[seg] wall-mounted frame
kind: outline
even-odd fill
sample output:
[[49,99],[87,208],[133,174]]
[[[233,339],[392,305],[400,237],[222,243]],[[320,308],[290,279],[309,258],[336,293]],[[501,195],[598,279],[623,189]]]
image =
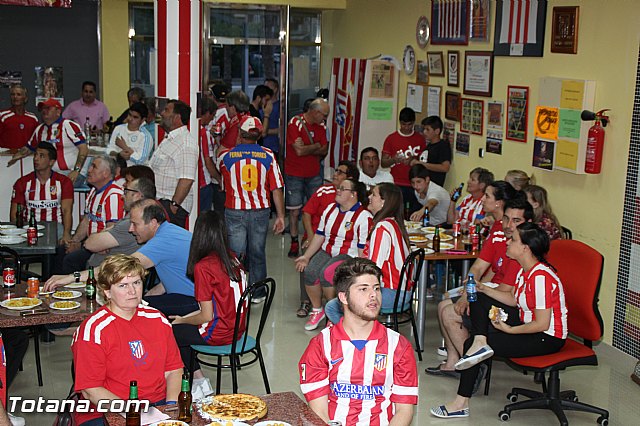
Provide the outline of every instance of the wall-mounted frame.
[[487,127],[497,129],[502,129],[504,126],[504,122],[503,118],[504,114],[504,102],[500,101],[489,101],[487,104]]
[[507,139],[521,142],[527,142],[527,136],[528,114],[529,88],[522,86],[508,86],[507,101],[507,126],[506,137]]
[[460,54],[459,51],[447,51],[447,67],[448,71],[447,76],[447,84],[450,86],[458,87],[459,85]]
[[528,1],[496,0],[496,19],[494,35],[494,47],[493,51],[495,56],[518,56],[543,57],[547,0]]
[[416,83],[418,84],[427,85],[429,81],[429,76],[428,63],[425,61],[418,61],[417,64]]
[[578,42],[578,28],[579,6],[571,6],[569,7],[553,7],[552,28],[551,52],[555,53],[576,54]]
[[460,94],[456,92],[445,92],[445,118],[451,120],[456,121],[460,121]]
[[431,0],[431,45],[468,45],[469,27],[469,0]]
[[429,75],[435,76],[444,77],[444,67],[443,52],[427,52],[427,59],[429,71]]
[[470,98],[462,98],[460,110],[461,112],[460,127],[460,131],[480,135],[483,133],[484,111],[484,101]]
[[493,70],[493,54],[489,51],[465,51],[464,86],[463,94],[490,97],[492,96]]
[[490,0],[472,0],[470,3],[470,30],[469,39],[473,41],[489,41],[490,2]]

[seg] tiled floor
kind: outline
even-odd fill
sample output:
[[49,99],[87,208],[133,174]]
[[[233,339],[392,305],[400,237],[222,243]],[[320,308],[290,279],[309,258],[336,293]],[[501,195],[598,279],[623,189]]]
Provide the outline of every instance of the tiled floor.
[[[318,332],[304,332],[304,320],[299,319],[293,314],[298,304],[298,274],[294,272],[292,261],[286,257],[289,238],[270,236],[268,243],[268,273],[276,279],[278,287],[263,339],[263,346],[272,392],[292,390],[300,394],[296,365],[310,338]],[[424,361],[418,364],[420,391],[420,397],[413,425],[442,424],[494,425],[500,423],[497,414],[507,402],[505,396],[512,386],[536,388],[530,375],[525,376],[511,369],[501,362],[494,363],[490,395],[473,398],[471,402],[471,418],[463,420],[442,420],[429,416],[429,407],[453,398],[458,384],[454,379],[425,376],[424,367],[439,363],[435,350],[441,341],[435,317],[436,309],[435,301],[428,304],[428,320]],[[600,366],[575,368],[561,374],[562,389],[576,389],[581,401],[607,408],[610,412],[610,425],[640,425],[640,387],[628,379],[636,360],[604,344],[597,347]],[[24,371],[19,373],[9,392],[10,396],[20,396],[24,398],[65,398],[70,386],[70,337],[59,337],[53,345],[41,347],[44,375],[44,387],[37,387],[33,350],[31,346],[24,362]],[[525,425],[558,424],[555,416],[547,411],[513,412],[509,425]],[[254,365],[239,371],[239,392],[262,394],[264,390],[258,366]],[[596,424],[596,415],[568,412],[568,419],[572,425]],[[28,425],[51,425],[54,418],[53,414],[24,414]],[[231,387],[230,373],[223,373],[223,392],[229,392]],[[215,384],[215,372],[207,371],[208,375]],[[410,326],[402,331],[409,336]]]

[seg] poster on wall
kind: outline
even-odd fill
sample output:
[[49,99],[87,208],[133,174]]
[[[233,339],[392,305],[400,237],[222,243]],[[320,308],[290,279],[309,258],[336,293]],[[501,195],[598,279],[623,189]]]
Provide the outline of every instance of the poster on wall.
[[63,68],[54,66],[40,66],[35,68],[35,85],[36,97],[35,101],[36,105],[40,102],[50,98],[54,98],[64,105],[63,90]]
[[522,142],[526,142],[527,138],[527,119],[529,88],[520,86],[508,86],[507,101],[507,131],[506,138],[512,140]]
[[518,56],[539,57],[543,56],[547,0],[524,1],[506,0],[497,0],[496,7],[496,19],[493,51],[495,56]]
[[464,133],[458,132],[456,135],[456,142],[455,147],[456,153],[462,155],[469,156],[470,139],[469,135]]
[[532,165],[534,167],[545,170],[553,170],[554,166],[556,143],[555,141],[537,138],[534,138],[534,149]]
[[535,137],[548,139],[557,140],[558,136],[559,120],[559,110],[558,108],[543,106],[537,106],[534,123],[535,125]]
[[500,129],[487,129],[486,146],[486,152],[495,154],[502,155],[503,135],[503,131]]
[[369,95],[370,98],[394,98],[394,66],[388,62],[384,61],[374,61],[372,64],[372,74]]
[[443,139],[448,141],[451,147],[454,147],[455,143],[455,124],[456,123],[447,121],[443,123],[443,132],[442,137]]
[[22,83],[22,71],[0,71],[0,88],[7,88],[14,84],[18,84]]
[[489,101],[487,104],[487,127],[494,129],[502,129],[504,124],[504,103],[500,101]]

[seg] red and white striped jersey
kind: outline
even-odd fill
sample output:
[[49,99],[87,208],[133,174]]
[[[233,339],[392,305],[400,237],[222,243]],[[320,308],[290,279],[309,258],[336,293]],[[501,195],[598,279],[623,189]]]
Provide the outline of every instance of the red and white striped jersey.
[[517,286],[515,293],[516,300],[520,311],[520,320],[526,324],[536,319],[534,310],[551,309],[551,315],[550,326],[544,333],[559,338],[566,339],[568,331],[567,318],[567,310],[564,291],[561,281],[554,271],[548,266],[539,262],[527,272],[521,269],[516,279]]
[[123,189],[111,181],[100,189],[92,188],[87,199],[84,213],[89,221],[88,235],[102,231],[108,222],[116,222],[124,217],[124,194]]
[[418,399],[418,379],[417,368],[412,346],[405,337],[375,321],[373,329],[367,340],[352,340],[345,332],[342,319],[334,327],[326,328],[311,340],[299,363],[300,387],[307,401],[328,397],[329,418],[341,421],[343,425],[388,425],[395,412],[394,403],[417,405]]
[[256,144],[241,144],[228,151],[222,152],[219,156],[218,164],[226,193],[225,207],[230,209],[247,210],[270,208],[270,193],[276,189],[283,187],[283,179],[278,165],[272,151]]
[[397,290],[400,280],[400,275],[404,261],[410,254],[409,248],[403,238],[400,227],[393,218],[386,218],[375,225],[364,251],[364,256],[375,262],[378,267],[382,270],[382,287]]
[[471,194],[467,194],[462,200],[459,206],[455,207],[458,212],[458,217],[455,223],[459,223],[464,220],[471,224],[478,220],[482,219],[485,216],[483,208],[482,197],[474,199]]
[[324,241],[322,245],[322,249],[332,256],[336,256],[340,254],[347,254],[353,257],[359,256],[358,249],[364,249],[366,245],[368,237],[368,233],[372,222],[372,214],[367,210],[358,202],[350,210],[343,212],[336,202],[326,208],[321,217],[316,234],[320,235],[324,237]]
[[80,126],[71,120],[63,119],[62,117],[50,125],[42,123],[36,128],[27,145],[34,152],[37,146],[41,142],[47,142],[55,145],[57,152],[57,160],[53,167],[54,171],[68,171],[74,168],[78,153],[78,146],[86,143],[85,136]]
[[69,178],[61,174],[52,171],[50,176],[44,184],[41,184],[34,171],[18,179],[14,185],[11,202],[20,205],[26,206],[28,210],[35,209],[35,212],[37,221],[55,221],[62,224],[62,218],[61,201],[68,199],[73,200],[74,195],[73,184]]
[[199,156],[198,181],[199,189],[211,183],[213,179],[206,167],[204,162],[206,158],[212,158],[215,164],[215,153],[214,149],[215,141],[213,137],[206,127],[201,126],[199,134],[200,155]]
[[303,207],[302,212],[311,215],[312,229],[317,230],[322,214],[329,205],[335,202],[336,190],[333,184],[327,184],[320,186]]
[[12,109],[0,110],[0,148],[18,149],[26,145],[38,125],[38,118],[33,114],[27,111],[23,114],[16,114]]

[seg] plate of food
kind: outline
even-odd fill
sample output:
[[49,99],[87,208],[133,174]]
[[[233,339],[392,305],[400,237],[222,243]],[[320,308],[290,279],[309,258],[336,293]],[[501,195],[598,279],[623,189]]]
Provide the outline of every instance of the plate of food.
[[211,396],[204,399],[198,403],[198,410],[203,417],[210,420],[224,423],[226,421],[241,421],[256,420],[264,417],[267,413],[267,408],[266,404],[261,398],[247,394],[221,394],[219,395]]
[[212,421],[214,422],[208,424],[207,426],[249,426],[249,424],[241,421]]
[[83,294],[81,292],[72,290],[66,290],[62,291],[57,291],[51,296],[56,299],[67,300],[74,299],[79,297]]
[[423,227],[419,228],[422,229],[420,230],[426,233],[431,233],[431,234],[435,233],[435,227],[433,226],[426,226],[428,227]]
[[[41,224],[37,224],[36,226],[39,231],[45,229],[45,226]],[[25,230],[29,228],[29,225],[25,225],[21,228]]]
[[5,301],[0,302],[0,306],[10,310],[20,310],[31,309],[42,304],[42,300],[35,298],[19,297],[21,298],[16,298],[4,300]]
[[440,251],[448,250],[453,249],[454,249],[454,245],[450,243],[442,242],[440,244]]
[[11,224],[0,224],[0,230],[13,229],[17,228],[16,227],[15,225]]
[[[431,249],[426,247],[423,247],[424,253],[425,255],[429,255],[434,253],[435,252]],[[419,248],[419,247],[415,245],[411,245],[410,247],[410,251],[412,252],[418,250]]]
[[420,235],[410,235],[409,238],[410,241],[414,243],[424,243],[429,241],[429,240],[426,236]]
[[[453,236],[450,235],[443,232],[439,233],[441,241],[449,241],[453,240]],[[435,234],[429,234],[428,237],[429,239],[433,239],[433,238]]]
[[15,235],[21,235],[25,234],[25,231],[22,229],[18,229],[14,227],[15,228],[2,229],[0,230],[0,234],[8,236]]
[[57,301],[50,304],[49,305],[50,308],[57,310],[70,310],[75,309],[81,306],[80,302],[74,301]]
[[290,423],[282,421],[273,420],[270,420],[266,421],[262,421],[255,424],[254,426],[292,426]]
[[422,226],[423,225],[419,222],[411,221],[405,221],[405,226],[408,231],[414,231],[419,230]]
[[19,244],[24,242],[27,240],[23,237],[18,235],[0,235],[0,244]]
[[64,287],[66,288],[77,289],[82,289],[86,287],[86,283],[84,282],[73,282],[73,283],[65,285]]

